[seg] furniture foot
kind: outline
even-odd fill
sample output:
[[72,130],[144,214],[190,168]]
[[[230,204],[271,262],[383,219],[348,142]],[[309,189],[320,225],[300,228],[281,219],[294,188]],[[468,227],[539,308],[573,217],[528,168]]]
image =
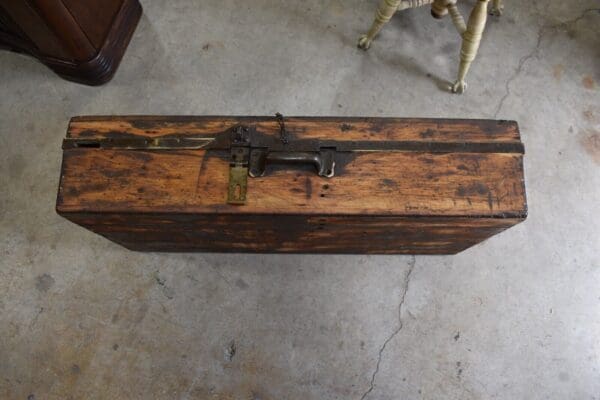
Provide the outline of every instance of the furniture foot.
[[382,28],[391,18],[394,14],[400,4],[401,0],[381,0],[373,22],[371,27],[368,32],[360,37],[358,43],[358,47],[364,50],[368,49],[373,39],[379,32]]
[[368,39],[370,38],[365,34],[359,37],[358,44],[358,48],[365,50],[369,49],[370,46],[372,42],[372,39]]
[[454,93],[458,94],[462,94],[466,91],[467,87],[467,83],[465,81],[457,80],[451,87],[451,91]]
[[451,89],[455,93],[463,93],[466,89],[465,78],[471,65],[477,54],[487,19],[487,7],[489,0],[478,0],[471,13],[467,24],[467,28],[461,37],[463,38],[460,55],[460,62],[457,80]]

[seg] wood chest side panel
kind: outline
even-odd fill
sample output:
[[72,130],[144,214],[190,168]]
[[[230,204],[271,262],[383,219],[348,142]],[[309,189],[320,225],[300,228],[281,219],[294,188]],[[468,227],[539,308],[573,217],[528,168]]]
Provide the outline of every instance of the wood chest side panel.
[[516,218],[499,219],[391,217],[332,217],[284,216],[277,218],[267,215],[204,215],[158,214],[153,215],[73,213],[64,215],[70,220],[132,250],[149,251],[267,252],[298,253],[395,254],[455,254],[523,220]]

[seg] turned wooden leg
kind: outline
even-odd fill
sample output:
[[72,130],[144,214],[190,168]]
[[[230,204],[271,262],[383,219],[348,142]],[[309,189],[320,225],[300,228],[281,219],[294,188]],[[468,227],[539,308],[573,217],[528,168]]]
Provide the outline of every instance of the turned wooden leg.
[[466,25],[463,18],[458,9],[456,4],[458,0],[434,0],[432,4],[431,11],[432,16],[437,19],[441,19],[442,18],[449,13],[451,15],[452,21],[461,36],[466,30]]
[[364,50],[368,49],[373,39],[382,28],[391,18],[394,14],[400,4],[401,0],[381,0],[373,22],[371,27],[368,32],[360,37],[358,43],[358,47]]
[[456,5],[456,1],[454,1],[449,4],[448,5],[448,10],[451,16],[452,21],[457,30],[461,36],[461,38],[467,28],[464,20]]
[[497,16],[501,16],[503,12],[504,8],[503,0],[493,0],[492,5],[490,12],[491,15]]
[[460,55],[460,62],[457,80],[452,87],[453,93],[463,93],[467,87],[465,78],[472,62],[476,56],[480,43],[487,19],[487,7],[489,0],[478,0],[469,18],[466,31],[462,35],[463,40]]

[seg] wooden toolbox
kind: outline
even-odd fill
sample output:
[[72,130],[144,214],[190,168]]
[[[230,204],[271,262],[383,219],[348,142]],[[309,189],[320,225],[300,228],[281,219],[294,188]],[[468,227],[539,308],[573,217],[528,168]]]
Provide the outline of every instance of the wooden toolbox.
[[318,117],[283,117],[279,114],[273,117],[163,116],[76,117],[71,120],[63,147],[63,160],[56,212],[68,219],[132,250],[161,251],[420,254],[452,254],[463,250],[524,220],[527,214],[523,168],[523,149],[517,124],[511,121],[475,120]]

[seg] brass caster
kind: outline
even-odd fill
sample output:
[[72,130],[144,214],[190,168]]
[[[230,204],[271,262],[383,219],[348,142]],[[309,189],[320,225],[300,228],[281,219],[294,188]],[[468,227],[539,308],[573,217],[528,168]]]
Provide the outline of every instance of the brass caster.
[[452,86],[451,89],[452,92],[458,94],[462,94],[466,91],[467,87],[467,83],[464,81],[457,80]]
[[367,35],[361,35],[358,41],[358,48],[365,50],[369,49],[370,46],[372,41],[373,40],[369,39]]

